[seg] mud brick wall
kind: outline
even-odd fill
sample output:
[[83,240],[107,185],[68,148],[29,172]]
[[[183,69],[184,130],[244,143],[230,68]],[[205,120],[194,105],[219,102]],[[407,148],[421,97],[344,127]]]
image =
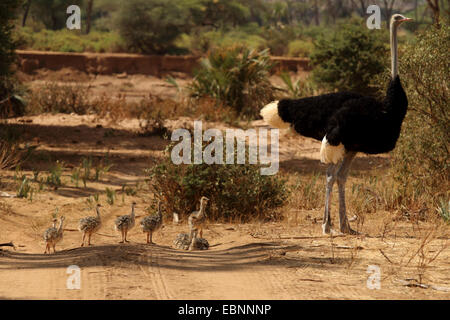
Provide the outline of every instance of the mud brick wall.
[[[58,70],[62,68],[71,68],[88,73],[95,74],[113,74],[126,72],[128,74],[142,74],[158,76],[168,72],[179,72],[191,74],[198,64],[201,57],[197,56],[171,56],[149,55],[110,53],[73,53],[30,51],[18,50],[19,64],[20,70],[26,73],[30,73],[37,69],[42,68],[53,70]],[[309,59],[299,58],[272,57],[273,62],[277,62],[277,66],[274,71],[288,70],[291,71],[310,70]]]

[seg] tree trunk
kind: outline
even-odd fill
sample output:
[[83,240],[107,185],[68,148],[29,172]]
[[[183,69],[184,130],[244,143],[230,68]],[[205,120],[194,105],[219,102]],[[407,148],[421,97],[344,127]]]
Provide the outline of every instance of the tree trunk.
[[22,27],[25,27],[27,18],[31,4],[32,0],[28,0],[25,6],[25,9],[22,21]]
[[415,21],[418,22],[418,0],[415,0],[415,5],[414,9],[415,15]]
[[396,0],[390,0],[390,3],[389,0],[383,0],[385,12],[387,28],[389,29],[390,27],[390,19],[392,15],[394,5]]
[[432,11],[433,15],[433,20],[434,24],[438,26],[440,25],[439,21],[440,15],[440,11],[439,0],[427,0],[427,2]]
[[86,30],[86,34],[89,34],[91,26],[91,19],[93,3],[94,0],[90,0],[88,1],[87,14],[87,21]]
[[315,0],[314,3],[314,13],[315,23],[318,27],[320,25],[319,12],[318,0]]

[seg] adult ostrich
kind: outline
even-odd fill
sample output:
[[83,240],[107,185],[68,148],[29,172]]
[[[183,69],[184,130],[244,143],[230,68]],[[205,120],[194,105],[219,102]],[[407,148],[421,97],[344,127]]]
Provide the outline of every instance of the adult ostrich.
[[266,123],[276,128],[285,129],[291,127],[301,135],[322,141],[320,152],[321,162],[329,164],[326,174],[326,198],[324,216],[322,225],[324,234],[335,233],[331,228],[332,224],[330,214],[331,195],[334,182],[338,182],[340,233],[357,234],[357,232],[351,229],[346,215],[345,198],[345,184],[351,163],[357,153],[376,154],[385,153],[393,150],[400,133],[401,126],[406,113],[408,104],[407,97],[402,87],[398,73],[397,30],[401,23],[412,20],[396,13],[391,19],[390,24],[392,71],[392,78],[388,86],[386,96],[382,101],[378,101],[374,98],[351,92],[340,92],[294,100],[287,99],[273,102],[264,107],[260,113]]

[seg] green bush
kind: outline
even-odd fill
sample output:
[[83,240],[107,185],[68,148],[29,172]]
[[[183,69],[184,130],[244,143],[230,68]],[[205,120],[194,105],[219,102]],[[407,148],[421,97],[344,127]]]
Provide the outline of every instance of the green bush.
[[41,88],[33,91],[29,99],[26,112],[29,114],[54,113],[66,113],[87,114],[88,112],[96,110],[96,102],[89,100],[89,88],[79,84],[75,85],[61,85],[57,83],[50,82],[44,84]]
[[311,61],[314,66],[313,73],[313,79],[318,85],[327,90],[346,90],[355,91],[364,94],[372,94],[377,90],[370,86],[372,78],[378,74],[382,73],[389,61],[387,46],[389,42],[385,31],[375,30],[369,30],[362,19],[353,18],[353,19],[339,23],[335,31],[328,33],[324,33],[315,43],[315,47],[311,55]]
[[450,29],[448,23],[443,23],[440,29],[433,27],[417,37],[417,41],[406,47],[400,59],[400,76],[408,97],[409,109],[402,127],[402,133],[393,154],[393,168],[394,174],[405,194],[428,195],[436,207],[442,198],[448,203],[449,199],[450,157],[449,151],[450,141],[450,93],[449,89],[450,77]]
[[299,79],[294,82],[288,72],[283,72],[279,75],[284,84],[286,88],[283,90],[287,93],[287,97],[293,99],[297,99],[312,96],[315,94],[314,89],[309,79],[308,78],[304,79]]
[[270,49],[270,53],[275,56],[283,56],[287,55],[289,43],[297,38],[298,34],[297,30],[292,27],[285,27],[281,28],[268,28],[264,29],[262,35],[266,40],[265,46]]
[[255,32],[250,32],[244,28],[235,28],[228,31],[220,30],[206,31],[188,35],[184,34],[179,37],[175,43],[180,47],[187,48],[190,52],[195,53],[204,54],[211,50],[218,50],[224,48],[236,46],[248,47],[250,49],[260,49],[266,47],[266,40]]
[[312,41],[298,40],[294,40],[289,43],[288,48],[288,56],[295,57],[309,57],[314,47]]
[[12,37],[13,23],[20,1],[16,0],[3,0],[0,5],[0,116],[9,113],[5,111],[8,106],[5,100],[11,95],[13,94],[15,85],[14,83],[12,66],[16,58],[15,54],[16,44]]
[[93,31],[86,35],[76,30],[69,30],[65,29],[56,31],[48,30],[42,30],[38,32],[33,32],[31,28],[27,27],[22,28],[17,28],[14,33],[14,37],[19,44],[19,49],[30,49],[44,51],[71,52],[114,52],[123,51],[124,43],[118,33],[112,32],[105,32]]
[[197,98],[207,96],[211,97],[236,110],[238,114],[252,118],[257,116],[261,107],[266,103],[273,99],[274,89],[269,80],[269,72],[273,66],[267,49],[259,52],[240,46],[221,50],[215,50],[210,53],[207,58],[202,60],[199,68],[195,72],[194,79],[190,86],[191,95]]
[[143,53],[158,54],[162,54],[175,51],[173,41],[184,32],[188,31],[191,20],[191,10],[185,1],[181,2],[177,0],[130,0],[125,2],[119,14],[118,23],[118,28],[121,35],[129,48]]
[[148,170],[150,189],[157,195],[164,200],[168,207],[168,211],[186,215],[195,210],[201,196],[206,196],[211,200],[207,208],[208,216],[211,220],[222,221],[239,221],[244,222],[253,219],[267,219],[280,218],[274,214],[276,209],[284,204],[290,194],[287,188],[286,181],[276,176],[265,176],[260,174],[260,169],[259,165],[241,164],[231,164],[225,165],[215,164],[209,165],[205,164],[177,165],[172,162],[170,155],[173,144],[166,150],[167,156],[161,163]]

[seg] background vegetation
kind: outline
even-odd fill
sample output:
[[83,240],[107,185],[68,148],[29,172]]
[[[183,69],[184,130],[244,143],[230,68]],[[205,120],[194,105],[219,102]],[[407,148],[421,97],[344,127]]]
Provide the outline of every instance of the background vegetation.
[[[47,48],[60,51],[77,51],[82,50],[102,52],[115,52],[119,51],[153,53],[168,53],[173,54],[190,52],[196,54],[202,54],[213,48],[239,44],[258,50],[269,48],[272,55],[308,56],[311,52],[313,43],[318,35],[329,33],[337,23],[353,16],[367,17],[366,9],[369,4],[378,4],[382,11],[382,17],[385,21],[394,12],[400,11],[414,18],[416,22],[408,24],[407,29],[413,31],[424,28],[436,19],[434,11],[428,2],[437,2],[441,13],[449,11],[449,3],[444,0],[433,1],[421,0],[410,1],[402,0],[362,0],[358,1],[350,0],[337,1],[329,0],[190,0],[132,0],[124,2],[117,0],[20,0],[21,5],[16,23],[18,34],[22,34],[22,48],[32,48],[40,50]],[[64,30],[67,17],[65,10],[71,4],[80,5],[82,13],[82,32],[72,32],[72,37]],[[22,27],[28,27],[27,32],[19,32]],[[97,35],[89,36],[92,31]],[[76,40],[73,35],[81,39]]]
[[435,205],[441,207],[446,206],[448,213],[450,166],[450,93],[449,89],[450,77],[450,30],[448,22],[443,22],[440,27],[433,27],[418,36],[417,41],[405,48],[400,66],[402,75],[401,76],[409,99],[409,109],[404,122],[401,136],[394,151],[393,168],[396,180],[400,183],[400,192],[405,195],[403,202],[407,203],[408,199],[420,199],[427,195],[430,196]]
[[[394,151],[389,183],[376,181],[353,186],[349,206],[357,211],[371,212],[378,209],[406,211],[430,210],[449,220],[449,102],[448,98],[449,64],[448,1],[428,0],[407,1],[397,0],[374,1],[382,8],[384,22],[382,30],[366,30],[364,19],[369,1],[288,0],[282,1],[246,0],[132,0],[125,2],[114,0],[4,0],[0,5],[0,117],[26,113],[59,112],[83,114],[92,113],[116,120],[127,116],[139,118],[142,130],[141,135],[167,134],[163,119],[184,115],[235,123],[242,118],[255,119],[259,109],[265,102],[281,96],[300,97],[335,90],[353,90],[373,95],[378,86],[384,92],[387,81],[383,76],[389,68],[387,18],[399,11],[416,19],[401,29],[401,77],[409,98],[410,106],[397,147]],[[135,52],[155,54],[170,54],[191,53],[205,57],[190,87],[190,96],[176,101],[160,99],[153,97],[131,104],[100,97],[94,101],[87,99],[89,89],[47,83],[41,90],[29,92],[27,109],[22,108],[22,95],[14,75],[14,49],[21,48],[75,52]],[[239,166],[187,166],[175,167],[167,160],[149,171],[153,190],[163,197],[175,199],[173,210],[183,214],[196,208],[199,193],[212,198],[215,205],[208,210],[217,219],[240,218],[238,207],[252,215],[267,218],[284,203],[289,193],[284,180],[260,176],[257,167]],[[269,54],[310,57],[314,68],[311,79],[293,81],[288,74],[280,74],[285,91],[276,90],[267,79],[272,66],[269,60]],[[294,190],[302,196],[295,205],[310,209],[322,204],[322,189],[317,185],[315,176],[294,185]],[[15,167],[22,151],[17,140],[4,133],[0,138],[0,168]],[[82,31],[65,30],[66,7],[75,3],[82,7]],[[21,190],[25,190],[26,183],[22,181]]]

